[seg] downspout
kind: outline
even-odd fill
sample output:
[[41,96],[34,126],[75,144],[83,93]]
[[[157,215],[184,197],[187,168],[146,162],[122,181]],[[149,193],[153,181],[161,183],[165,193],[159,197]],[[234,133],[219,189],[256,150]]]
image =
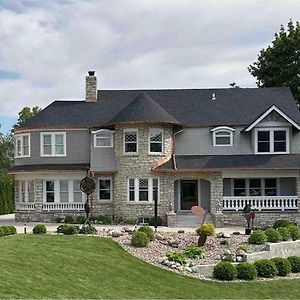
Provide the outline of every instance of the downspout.
[[172,156],[172,160],[174,169],[177,170],[176,156],[175,151],[176,153],[175,149],[176,151],[176,144],[175,139],[176,135],[184,131],[183,130],[183,129],[178,131],[174,133],[173,134],[173,141]]

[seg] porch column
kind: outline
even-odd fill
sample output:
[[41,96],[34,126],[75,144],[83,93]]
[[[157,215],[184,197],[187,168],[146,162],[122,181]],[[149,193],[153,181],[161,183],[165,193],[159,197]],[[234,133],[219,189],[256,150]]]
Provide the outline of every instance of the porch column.
[[216,173],[214,177],[210,180],[211,186],[211,213],[216,227],[223,227],[222,203],[223,201],[223,179],[221,175],[221,173]]
[[35,216],[38,220],[38,215],[42,212],[43,194],[43,180],[41,179],[35,179],[34,181],[35,199]]
[[175,201],[174,188],[175,177],[173,175],[169,174],[164,174],[163,177],[161,184],[160,195],[161,199],[160,201],[162,206],[161,210],[163,210],[166,217],[167,226],[172,227],[176,227],[176,215],[174,211],[175,204],[174,201]]
[[296,177],[296,192],[298,200],[297,201],[298,211],[300,211],[300,176]]

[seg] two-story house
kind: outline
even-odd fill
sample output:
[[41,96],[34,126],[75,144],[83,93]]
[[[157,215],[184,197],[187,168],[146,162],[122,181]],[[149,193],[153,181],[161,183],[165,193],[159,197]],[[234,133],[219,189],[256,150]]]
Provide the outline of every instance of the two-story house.
[[86,99],[82,101],[55,101],[26,123],[15,130],[15,163],[12,172],[16,177],[16,220],[53,220],[60,215],[84,213],[85,196],[80,190],[80,180],[85,176],[86,168],[90,169],[98,187],[92,196],[92,213],[112,216],[116,219],[130,220],[148,218],[154,215],[154,200],[158,198],[158,213],[169,226],[194,225],[195,220],[191,214],[191,207],[198,205],[209,211],[208,217],[218,225],[227,224],[245,224],[242,211],[246,203],[250,203],[257,211],[257,224],[261,225],[270,223],[279,218],[288,218],[300,223],[299,205],[300,187],[300,113],[289,88],[190,89],[142,90],[97,90],[97,79],[92,70],[86,78]]

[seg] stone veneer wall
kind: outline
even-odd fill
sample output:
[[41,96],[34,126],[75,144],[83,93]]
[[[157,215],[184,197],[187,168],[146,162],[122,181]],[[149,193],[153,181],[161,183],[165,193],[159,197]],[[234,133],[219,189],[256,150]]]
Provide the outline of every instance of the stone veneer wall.
[[[173,141],[172,136],[173,132],[172,127],[167,125],[163,126],[154,125],[146,124],[148,125],[124,126],[116,126],[115,131],[115,152],[118,165],[118,171],[115,175],[114,180],[114,191],[115,191],[113,204],[114,216],[117,218],[132,220],[141,217],[150,217],[154,215],[154,204],[144,203],[128,202],[128,178],[160,178],[159,200],[158,207],[158,215],[165,219],[167,213],[169,209],[169,199],[165,195],[170,192],[174,193],[173,189],[173,185],[167,186],[162,178],[151,172],[151,168],[163,160],[171,157],[173,145]],[[164,151],[163,155],[148,155],[148,134],[149,128],[164,128]],[[123,153],[123,130],[130,128],[138,128],[138,155],[128,155]]]

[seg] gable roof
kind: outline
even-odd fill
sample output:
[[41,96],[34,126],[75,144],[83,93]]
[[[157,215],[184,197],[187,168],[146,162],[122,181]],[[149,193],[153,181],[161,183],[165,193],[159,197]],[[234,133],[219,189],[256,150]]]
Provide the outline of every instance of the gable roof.
[[[300,124],[300,114],[295,101],[289,88],[284,87],[280,88],[245,88],[233,89],[229,88],[225,89],[184,89],[162,90],[98,90],[98,101],[93,103],[87,103],[84,101],[55,101],[43,110],[37,115],[22,125],[19,129],[51,127],[103,127],[120,114],[124,116],[121,112],[143,92],[147,94],[152,100],[147,100],[148,104],[153,101],[165,112],[180,123],[186,126],[234,126],[238,125],[247,126],[253,122],[253,119],[260,115],[273,105],[274,105],[292,119],[295,123]],[[142,101],[136,101],[139,107],[142,106]],[[216,100],[211,100],[214,92]],[[133,117],[137,117],[138,110]],[[147,112],[142,111],[143,115]]]
[[260,122],[273,111],[275,111],[282,117],[291,124],[299,130],[300,130],[300,125],[282,111],[275,105],[273,105],[268,109],[251,123],[245,130],[245,131],[249,131],[251,130]]
[[143,91],[140,95],[139,95],[124,108],[105,125],[109,126],[118,124],[129,123],[143,122],[150,123],[158,123],[181,124]]

